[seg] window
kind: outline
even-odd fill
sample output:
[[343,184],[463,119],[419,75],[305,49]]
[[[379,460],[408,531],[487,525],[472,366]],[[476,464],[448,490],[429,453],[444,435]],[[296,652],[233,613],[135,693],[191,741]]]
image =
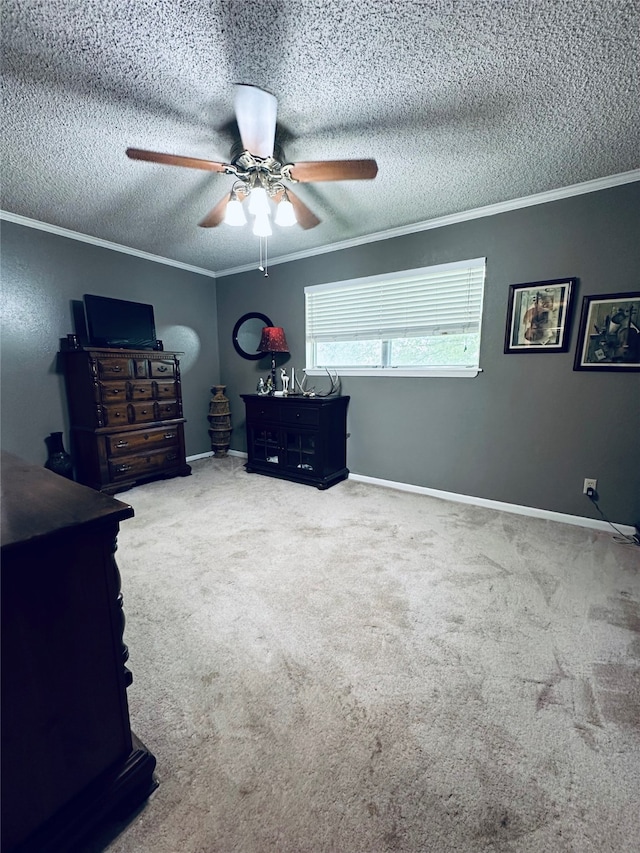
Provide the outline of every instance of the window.
[[307,374],[317,375],[329,368],[343,375],[443,376],[475,376],[479,371],[480,330],[485,273],[485,258],[464,261],[305,288]]

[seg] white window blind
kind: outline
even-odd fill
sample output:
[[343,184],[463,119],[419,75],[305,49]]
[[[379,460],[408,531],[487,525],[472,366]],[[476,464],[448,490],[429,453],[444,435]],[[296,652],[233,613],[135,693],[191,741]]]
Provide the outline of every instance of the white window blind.
[[392,276],[383,276],[304,288],[307,301],[307,335],[318,341],[406,338],[442,333],[478,331],[480,324],[484,279],[484,259],[415,270]]
[[[393,360],[394,349],[400,352],[400,341],[423,338],[427,349],[428,339],[438,336],[475,336],[466,367],[478,367],[479,336],[481,321],[485,273],[485,258],[470,260],[341,282],[305,287],[306,307],[307,369],[325,367],[318,358],[332,351],[326,344],[333,342],[347,342],[380,341],[382,355],[376,368],[395,367]],[[416,365],[403,363],[403,368],[434,366],[433,361],[420,362],[420,351],[416,350]],[[358,368],[358,346],[352,348],[354,363],[337,366]],[[441,360],[436,366],[447,367],[444,349],[441,355],[433,358]],[[334,347],[333,351],[339,352],[344,360],[345,348]]]

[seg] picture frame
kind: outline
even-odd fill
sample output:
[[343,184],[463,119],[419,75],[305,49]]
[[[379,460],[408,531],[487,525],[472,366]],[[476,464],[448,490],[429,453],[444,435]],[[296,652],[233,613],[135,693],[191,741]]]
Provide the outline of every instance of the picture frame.
[[587,295],[583,297],[577,344],[573,370],[610,371],[627,372],[640,370],[640,291],[609,294]]
[[569,347],[570,323],[574,299],[577,286],[577,278],[565,278],[509,285],[509,293],[504,348],[506,354],[532,352],[567,352]]

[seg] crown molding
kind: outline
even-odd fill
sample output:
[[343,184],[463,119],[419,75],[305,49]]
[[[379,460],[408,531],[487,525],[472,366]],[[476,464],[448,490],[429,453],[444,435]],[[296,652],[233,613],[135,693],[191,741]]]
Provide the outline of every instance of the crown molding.
[[[588,181],[520,198],[510,200],[383,231],[362,236],[316,248],[282,256],[269,258],[269,266],[305,259],[313,256],[337,251],[397,237],[490,216],[593,192],[640,180],[640,169]],[[217,278],[255,270],[255,263],[219,271],[215,274]]]
[[[640,180],[640,169],[621,173],[494,204],[378,232],[327,245],[269,259],[270,266],[299,260],[411,234],[555,201],[570,197],[606,189]],[[222,270],[217,272],[146,252],[85,234],[35,220],[0,209],[0,218],[18,224],[155,262],[203,275],[214,279],[256,270],[255,263]]]
[[51,224],[32,219],[0,209],[0,218],[17,224],[51,233],[81,242],[87,243],[114,251],[138,257],[142,259],[170,266],[216,279],[216,275],[214,271],[194,266],[175,260],[155,255],[136,249]]

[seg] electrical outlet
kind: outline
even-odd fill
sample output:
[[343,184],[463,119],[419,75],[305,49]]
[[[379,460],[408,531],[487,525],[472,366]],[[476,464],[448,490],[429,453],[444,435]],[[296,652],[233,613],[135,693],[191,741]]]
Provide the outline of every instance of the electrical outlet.
[[585,478],[583,486],[583,494],[587,494],[589,489],[591,489],[595,492],[597,488],[597,479],[589,478]]

